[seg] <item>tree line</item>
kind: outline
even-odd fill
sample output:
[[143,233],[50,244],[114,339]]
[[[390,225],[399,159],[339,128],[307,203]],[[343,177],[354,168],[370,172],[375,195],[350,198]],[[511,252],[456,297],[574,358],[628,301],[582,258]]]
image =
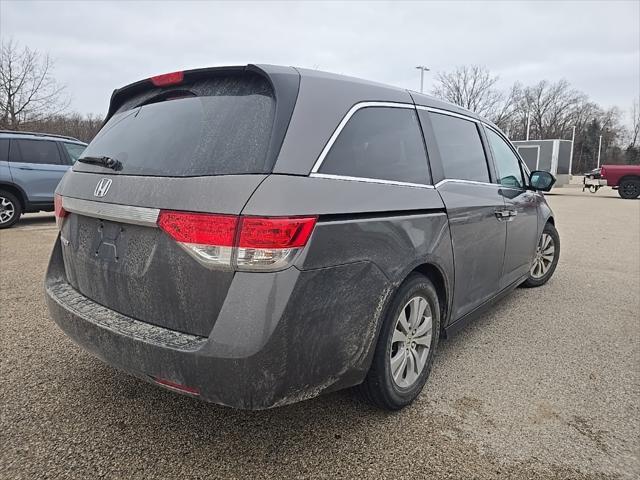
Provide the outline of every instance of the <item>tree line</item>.
[[631,126],[624,125],[623,111],[616,107],[605,109],[590,99],[587,94],[574,88],[565,79],[553,82],[544,79],[529,87],[517,82],[506,90],[498,87],[499,76],[493,75],[484,65],[459,66],[451,72],[440,72],[436,74],[433,95],[473,111],[495,123],[513,140],[525,140],[529,123],[529,139],[571,139],[575,126],[575,138],[573,164],[573,173],[580,173],[596,168],[599,142],[602,135],[601,163],[617,163],[640,164],[640,108],[636,99],[631,108]]

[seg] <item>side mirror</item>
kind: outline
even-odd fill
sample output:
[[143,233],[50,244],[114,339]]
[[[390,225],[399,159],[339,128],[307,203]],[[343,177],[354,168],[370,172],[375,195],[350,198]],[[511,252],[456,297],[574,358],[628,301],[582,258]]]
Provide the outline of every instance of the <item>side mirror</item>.
[[529,184],[533,189],[546,192],[550,191],[556,180],[554,176],[550,173],[546,171],[537,170],[530,173]]

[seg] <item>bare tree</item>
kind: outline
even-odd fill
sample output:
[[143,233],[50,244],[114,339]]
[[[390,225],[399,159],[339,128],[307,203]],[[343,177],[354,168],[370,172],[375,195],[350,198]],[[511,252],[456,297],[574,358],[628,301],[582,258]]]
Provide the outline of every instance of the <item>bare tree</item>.
[[500,125],[504,130],[509,131],[511,138],[522,140],[526,138],[527,121],[529,116],[531,120],[530,138],[534,139],[571,138],[572,128],[576,126],[576,142],[580,143],[580,137],[586,130],[588,124],[597,118],[599,122],[603,119],[604,112],[582,92],[574,89],[565,80],[554,83],[542,80],[535,85],[523,88],[514,108],[514,112],[510,117],[506,125]]
[[18,129],[23,122],[35,122],[47,119],[64,112],[70,102],[64,93],[64,86],[57,83],[53,76],[53,62],[48,54],[43,54],[26,46],[20,48],[16,42],[11,40],[0,43],[0,127]]
[[436,85],[432,92],[434,96],[443,99],[484,116],[498,124],[505,125],[514,112],[514,104],[520,94],[520,88],[518,84],[514,85],[508,94],[505,94],[496,87],[499,77],[492,75],[486,67],[477,65],[460,66],[451,72],[438,72],[435,79]]
[[506,94],[503,94],[501,101],[497,103],[492,111],[487,112],[487,117],[492,121],[500,128],[510,133],[511,127],[518,112],[517,108],[519,100],[522,96],[522,87],[519,83],[515,83]]
[[525,88],[518,108],[521,118],[525,119],[531,114],[531,126],[534,134],[533,138],[562,138],[570,133],[571,129],[576,123],[576,118],[580,112],[585,112],[590,110],[588,98],[585,94],[572,88],[566,80],[561,80],[555,83],[544,80],[533,86]]

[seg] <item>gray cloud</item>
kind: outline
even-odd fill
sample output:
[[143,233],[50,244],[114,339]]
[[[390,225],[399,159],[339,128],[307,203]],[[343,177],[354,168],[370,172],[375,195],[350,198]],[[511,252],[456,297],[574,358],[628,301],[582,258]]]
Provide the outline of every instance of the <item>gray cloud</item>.
[[[230,2],[30,2],[0,1],[0,31],[2,36],[50,53],[56,60],[56,76],[72,94],[72,108],[81,112],[105,113],[112,89],[158,73],[188,68],[228,64],[269,63],[301,66],[358,76],[407,88],[419,89],[419,72],[413,67],[422,63],[439,72],[462,64],[481,63],[500,76],[505,86],[517,81],[530,84],[543,79],[557,80],[563,77],[604,106],[618,105],[625,110],[640,93],[640,1],[617,2],[461,2]],[[432,75],[427,73],[426,88],[430,88]]]

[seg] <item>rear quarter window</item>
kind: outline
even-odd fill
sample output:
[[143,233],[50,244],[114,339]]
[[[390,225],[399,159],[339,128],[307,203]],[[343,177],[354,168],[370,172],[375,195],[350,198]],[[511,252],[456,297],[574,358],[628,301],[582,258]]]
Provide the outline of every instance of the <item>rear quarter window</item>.
[[445,178],[483,182],[488,183],[489,179],[487,160],[476,123],[472,121],[444,114],[430,113],[430,119],[441,159]]
[[60,157],[58,148],[55,142],[46,140],[13,139],[12,151],[16,147],[16,153],[19,153],[20,161],[24,163],[41,164],[61,164]]
[[380,107],[366,107],[355,112],[342,130],[326,156],[318,173],[363,178],[423,184],[428,184],[430,180],[426,153],[415,109]]
[[[174,90],[153,90],[128,101],[104,126],[80,157],[99,157],[106,156],[119,160],[123,168],[117,174],[180,177],[237,174],[268,173],[272,166],[267,164],[267,156],[275,109],[275,99],[269,82],[259,75],[245,74],[199,81],[190,85],[182,85]],[[105,171],[99,167],[77,162],[73,168],[77,171]]]

